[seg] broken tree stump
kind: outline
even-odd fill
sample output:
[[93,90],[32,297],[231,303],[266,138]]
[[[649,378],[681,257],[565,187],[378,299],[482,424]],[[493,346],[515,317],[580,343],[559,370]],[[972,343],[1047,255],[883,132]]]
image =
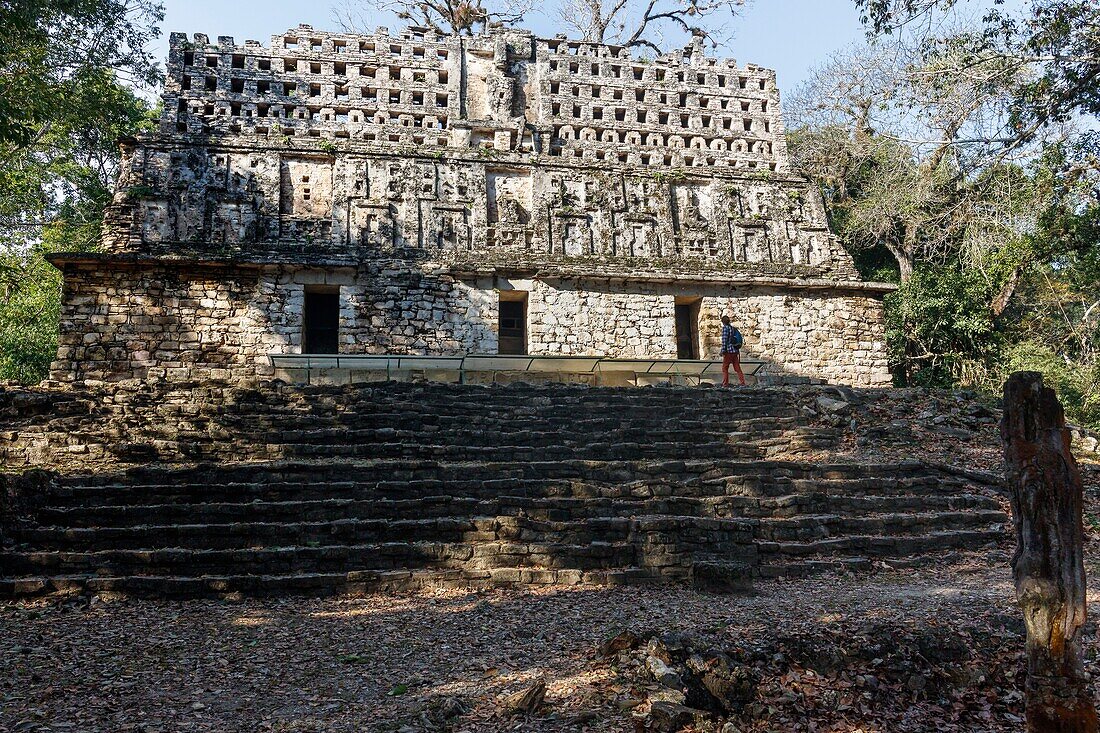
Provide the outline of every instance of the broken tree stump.
[[1014,372],[1004,386],[1004,410],[1001,427],[1017,545],[1012,562],[1017,599],[1024,614],[1027,634],[1028,678],[1025,685],[1027,730],[1033,733],[1097,733],[1097,715],[1082,662],[1082,632],[1086,619],[1086,582],[1083,559],[1082,482],[1071,448],[1063,410],[1053,390],[1043,386],[1042,375],[1035,372]]

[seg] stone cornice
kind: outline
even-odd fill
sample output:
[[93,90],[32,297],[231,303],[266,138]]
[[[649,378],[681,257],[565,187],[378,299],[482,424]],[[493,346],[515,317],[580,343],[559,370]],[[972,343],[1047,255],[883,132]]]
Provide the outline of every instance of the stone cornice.
[[[433,262],[418,262],[422,270],[451,275],[459,279],[505,277],[547,280],[573,280],[665,284],[774,287],[797,290],[830,291],[852,291],[883,294],[897,290],[897,285],[892,283],[776,274],[766,274],[728,270],[709,270],[705,272],[667,272],[639,269],[626,270],[596,267],[571,267],[567,265],[523,266],[452,264]],[[239,256],[229,257],[179,255],[162,256],[139,253],[61,252],[48,255],[47,260],[60,269],[70,265],[158,266],[163,265],[203,268],[231,268],[253,270],[291,266],[306,268],[340,268],[355,269],[365,265],[385,266],[399,264],[407,266],[411,263],[403,259],[366,261],[344,257],[316,257],[305,260]]]
[[461,278],[497,276],[548,280],[573,280],[619,282],[639,282],[659,284],[758,286],[811,290],[843,290],[887,293],[896,290],[898,286],[893,283],[812,277],[805,278],[792,276],[766,275],[728,271],[710,271],[706,273],[673,273],[638,270],[629,273],[563,268],[453,267],[448,270],[453,275]]

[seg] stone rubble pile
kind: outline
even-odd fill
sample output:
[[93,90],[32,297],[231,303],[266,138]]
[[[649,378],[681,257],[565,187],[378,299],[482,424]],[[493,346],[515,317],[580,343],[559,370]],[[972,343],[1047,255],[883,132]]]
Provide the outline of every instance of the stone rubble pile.
[[904,626],[893,620],[831,621],[814,628],[777,628],[733,640],[717,640],[711,635],[658,631],[622,632],[600,644],[596,656],[617,671],[627,692],[619,698],[618,707],[631,716],[635,730],[650,733],[677,733],[683,730],[719,733],[796,729],[799,722],[811,718],[822,724],[840,725],[848,716],[864,719],[877,713],[886,719],[907,708],[943,708],[944,729],[974,730],[981,721],[1018,723],[1022,718],[1022,697],[1015,682],[1023,672],[1023,622],[1015,616],[999,615],[957,629],[944,625]]

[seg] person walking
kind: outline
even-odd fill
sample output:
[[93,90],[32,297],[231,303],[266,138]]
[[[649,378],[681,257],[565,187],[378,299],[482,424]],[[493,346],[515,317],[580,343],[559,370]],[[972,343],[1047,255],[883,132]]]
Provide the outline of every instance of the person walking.
[[745,386],[745,379],[740,364],[739,352],[743,344],[743,337],[739,330],[732,324],[729,316],[722,316],[721,320],[723,324],[721,334],[721,353],[723,357],[722,371],[723,377],[722,387],[729,387],[729,370],[732,365],[738,377],[740,386]]

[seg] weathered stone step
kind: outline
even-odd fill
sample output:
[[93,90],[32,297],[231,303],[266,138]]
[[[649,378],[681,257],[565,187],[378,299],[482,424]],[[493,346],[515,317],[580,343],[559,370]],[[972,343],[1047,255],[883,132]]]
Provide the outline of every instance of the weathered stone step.
[[757,542],[757,549],[762,565],[776,565],[790,562],[792,558],[803,558],[841,556],[857,556],[869,558],[912,556],[963,548],[974,548],[984,545],[1004,541],[1008,536],[1003,526],[993,526],[979,529],[947,530],[899,537],[875,535],[855,535],[804,542]]
[[575,476],[583,470],[599,476],[601,472],[640,472],[663,478],[687,473],[714,482],[751,475],[770,480],[850,478],[870,478],[938,475],[957,482],[962,480],[939,467],[918,462],[876,464],[864,463],[825,463],[790,460],[739,461],[716,457],[647,461],[594,462],[583,460],[516,462],[500,461],[450,462],[422,456],[415,459],[368,460],[351,462],[299,459],[258,462],[200,463],[192,465],[154,465],[135,467],[124,471],[66,475],[59,478],[61,485],[76,486],[115,485],[122,483],[176,483],[189,480],[204,483],[220,483],[253,480],[257,475],[284,480],[347,480],[348,476],[377,475],[399,475],[403,478],[436,478],[479,470],[483,475],[507,473],[532,476]]
[[228,549],[267,546],[350,544],[430,541],[443,542],[483,542],[504,541],[573,543],[626,541],[638,533],[672,532],[677,533],[677,541],[690,542],[704,536],[712,542],[738,538],[751,543],[752,523],[746,520],[664,516],[604,517],[560,522],[514,517],[446,518],[398,520],[358,519],[312,522],[240,522],[217,524],[173,524],[83,528],[38,527],[14,530],[12,534],[17,544],[40,550],[91,551],[105,549],[154,549],[161,548]]
[[889,494],[867,496],[851,495],[831,495],[820,491],[807,494],[791,494],[783,496],[754,497],[746,496],[731,496],[715,499],[715,507],[720,517],[725,510],[746,518],[787,518],[810,514],[841,514],[845,516],[857,516],[903,512],[936,512],[970,510],[1002,510],[998,500],[986,495],[961,493],[944,495],[926,494],[897,495]]
[[957,551],[947,550],[903,557],[847,557],[837,556],[808,559],[775,564],[760,565],[755,570],[756,576],[762,579],[794,579],[808,577],[828,572],[868,572],[877,569],[900,569],[917,568],[951,560],[957,557]]
[[[193,506],[206,503],[239,505],[259,502],[364,501],[379,502],[396,501],[401,495],[412,501],[424,501],[438,497],[452,497],[456,499],[478,501],[503,495],[520,496],[565,495],[569,490],[570,482],[556,479],[532,479],[504,477],[493,480],[472,478],[466,481],[413,478],[406,480],[384,480],[301,482],[263,481],[217,484],[140,484],[64,487],[48,499],[50,507],[59,511],[70,508],[74,513],[98,507],[145,507],[166,504]],[[578,495],[593,495],[597,493],[594,489],[585,490],[577,483]]]
[[783,480],[761,492],[761,479],[747,476],[754,489],[746,492],[725,482],[707,483],[689,477],[672,481],[657,480],[631,473],[600,476],[600,480],[581,478],[527,478],[501,471],[498,478],[481,478],[473,467],[467,478],[442,480],[392,476],[388,479],[372,481],[292,482],[256,480],[248,483],[202,484],[195,483],[77,487],[64,487],[47,500],[47,506],[58,509],[87,507],[166,504],[191,505],[207,503],[245,504],[259,502],[347,500],[355,501],[418,500],[444,496],[467,500],[498,500],[503,497],[530,498],[578,498],[641,499],[660,498],[709,499],[726,498],[730,507],[764,507],[761,516],[771,515],[770,507],[792,507],[797,513],[827,512],[830,506],[847,507],[854,512],[859,505],[869,510],[899,502],[898,508],[918,508],[921,501],[935,499],[944,507],[959,497],[977,496],[974,485],[961,484],[952,491],[942,489],[935,474],[920,482],[878,484],[873,491],[862,485],[849,489],[839,480],[804,483],[800,493],[793,493],[791,482]]
[[852,496],[882,496],[923,494],[947,496],[974,489],[974,483],[963,478],[928,471],[918,475],[865,477],[857,475],[841,477],[785,478],[777,476],[754,477],[736,476],[724,481],[729,494],[760,497],[772,497],[790,494],[819,494],[831,497]]
[[315,431],[357,431],[390,430],[455,435],[484,430],[507,432],[567,430],[578,435],[588,435],[611,431],[643,428],[656,432],[671,430],[696,432],[715,431],[740,431],[752,433],[768,430],[775,431],[806,427],[802,419],[795,416],[777,417],[763,413],[759,415],[739,415],[736,419],[688,418],[667,413],[661,416],[645,416],[627,412],[621,415],[610,414],[594,419],[575,414],[563,414],[559,417],[515,418],[502,413],[498,417],[472,416],[467,417],[451,416],[417,419],[406,416],[379,416],[365,419],[361,417],[328,419],[311,416],[290,416],[274,420],[249,420],[243,415],[239,420],[204,424],[188,429],[187,437],[200,437],[223,430],[236,434],[259,435],[266,432],[287,433]]
[[[593,444],[650,442],[655,443],[677,443],[689,447],[698,443],[720,443],[728,440],[732,432],[713,429],[700,430],[679,428],[651,429],[642,427],[612,428],[589,431],[577,431],[570,424],[551,430],[539,430],[506,426],[491,430],[480,430],[473,426],[448,432],[387,428],[347,428],[331,427],[295,430],[279,430],[275,438],[270,434],[262,438],[267,445],[300,444],[317,444],[328,445],[334,442],[359,445],[385,445],[408,442],[413,444],[446,440],[446,447],[489,446],[505,449],[510,447],[551,446],[571,449]],[[754,434],[758,438],[780,438],[783,431],[767,429]],[[743,432],[735,432],[744,441],[748,436]]]
[[816,398],[805,390],[617,389],[519,385],[500,387],[402,383],[302,388],[273,383],[249,389],[197,382],[188,386],[125,385],[34,408],[35,418],[0,432],[0,458],[13,466],[45,466],[65,472],[39,496],[39,482],[29,483],[36,524],[20,524],[4,538],[18,543],[0,555],[0,593],[35,593],[61,588],[165,596],[223,595],[230,593],[321,593],[453,585],[606,582],[708,582],[727,589],[742,587],[752,574],[765,577],[837,567],[866,568],[880,558],[941,558],[955,547],[968,550],[1004,538],[1004,517],[996,479],[916,461],[876,465],[792,459],[794,455],[829,455],[844,430],[822,424],[804,407]]
[[299,458],[329,457],[337,460],[359,458],[415,458],[429,455],[441,460],[458,461],[462,460],[509,461],[545,460],[556,457],[598,461],[651,459],[685,457],[700,458],[707,455],[745,458],[759,455],[755,446],[713,441],[696,443],[680,442],[625,443],[593,441],[583,445],[555,444],[549,441],[542,446],[420,444],[401,442],[357,445],[353,444],[321,444],[297,443],[269,444],[275,449],[270,455]]
[[[187,407],[157,406],[157,412],[192,414],[280,414],[297,411],[319,414],[336,414],[350,409],[363,414],[400,410],[412,413],[433,412],[425,406],[436,404],[446,406],[446,414],[470,412],[481,414],[502,407],[517,415],[534,414],[561,409],[592,407],[603,410],[611,408],[664,410],[689,406],[696,409],[728,410],[732,406],[742,409],[764,409],[777,410],[798,408],[791,394],[783,390],[747,388],[734,393],[692,388],[653,388],[640,390],[617,388],[517,385],[506,387],[458,386],[451,388],[437,384],[414,390],[404,389],[396,383],[330,389],[325,387],[324,392],[311,392],[308,387],[291,387],[279,393],[268,393],[255,400],[229,398],[213,402],[208,399],[191,399]],[[193,405],[203,406],[197,412]]]
[[652,484],[658,492],[661,486],[702,485],[699,495],[783,496],[793,494],[950,494],[973,489],[975,483],[922,464],[882,465],[819,465],[786,461],[709,459],[632,461],[588,461],[584,460],[448,462],[423,457],[349,462],[327,461],[284,461],[133,469],[124,473],[70,476],[58,479],[60,490],[54,500],[60,505],[131,504],[162,501],[161,496],[174,501],[250,501],[257,498],[361,498],[363,490],[405,490],[408,497],[445,494],[460,496],[499,494],[513,486],[512,496],[554,481],[620,486],[637,482]]
[[[976,495],[877,497],[830,497],[825,494],[778,497],[708,496],[678,495],[635,498],[628,487],[623,487],[618,496],[593,495],[592,487],[576,487],[578,496],[555,495],[551,493],[568,487],[547,487],[548,496],[503,493],[491,499],[446,494],[405,499],[380,498],[378,493],[364,489],[362,498],[330,498],[302,500],[192,503],[180,500],[162,504],[118,504],[40,509],[37,520],[44,526],[67,527],[117,526],[138,524],[213,523],[240,521],[316,521],[342,519],[400,519],[446,517],[519,515],[554,521],[583,518],[653,514],[729,518],[767,518],[838,512],[855,515],[908,511],[948,511],[966,509],[1000,510],[998,502],[988,497]],[[326,486],[317,487],[317,495],[324,495]],[[268,487],[254,486],[253,491],[262,491]]]
[[960,530],[997,524],[1007,523],[1010,518],[1000,510],[984,510],[951,511],[915,513],[907,512],[854,517],[835,514],[825,515],[811,515],[777,519],[764,519],[758,524],[755,535],[758,540],[769,542],[809,541],[829,538],[874,535],[888,535],[894,538],[945,530]]
[[[146,550],[104,550],[92,552],[0,552],[0,563],[11,575],[188,575],[231,574],[234,570],[246,569],[255,574],[285,574],[295,572],[334,572],[352,569],[385,571],[401,569],[448,568],[483,570],[499,567],[571,568],[585,570],[630,566],[653,567],[689,567],[693,561],[689,553],[672,551],[631,541],[593,542],[583,544],[494,542],[460,543],[418,541],[347,545],[298,546],[228,549],[224,550],[173,548]],[[719,544],[713,547],[729,559],[745,562],[751,559],[750,548],[731,546],[724,548]]]
[[418,431],[460,431],[467,428],[513,430],[569,428],[581,434],[630,425],[645,425],[657,430],[675,428],[690,430],[717,429],[749,430],[762,428],[783,429],[805,424],[794,408],[737,404],[734,410],[728,405],[708,407],[697,405],[658,405],[647,407],[629,404],[617,405],[560,405],[531,409],[509,408],[505,405],[467,410],[454,410],[452,405],[436,401],[417,406],[385,406],[389,411],[343,411],[326,414],[311,410],[262,413],[230,413],[193,416],[161,426],[153,424],[144,427],[151,436],[181,430],[188,437],[198,438],[208,434],[228,433],[254,435],[267,431],[338,429],[342,430],[387,428]]
[[461,431],[476,427],[505,427],[519,431],[566,427],[578,433],[590,433],[632,425],[645,426],[655,430],[670,429],[693,430],[766,428],[779,429],[802,426],[805,422],[792,408],[776,410],[767,406],[749,407],[739,405],[733,414],[726,405],[710,414],[693,406],[688,414],[680,413],[668,406],[639,409],[633,408],[616,410],[603,407],[587,412],[568,406],[532,411],[508,412],[496,406],[491,414],[486,414],[485,408],[460,414],[452,414],[445,405],[420,405],[418,410],[406,409],[390,412],[340,412],[329,415],[295,412],[257,416],[253,414],[221,415],[214,419],[200,421],[205,426],[252,434],[269,427],[280,431],[382,429],[425,431]]
[[114,593],[136,597],[173,598],[222,597],[229,595],[325,595],[418,590],[436,588],[506,587],[516,585],[626,585],[680,583],[690,580],[691,569],[621,568],[592,570],[501,567],[486,570],[436,569],[383,571],[354,571],[276,575],[233,574],[217,576],[93,576],[84,574],[60,576],[30,576],[0,579],[0,598],[24,597],[47,594]]

